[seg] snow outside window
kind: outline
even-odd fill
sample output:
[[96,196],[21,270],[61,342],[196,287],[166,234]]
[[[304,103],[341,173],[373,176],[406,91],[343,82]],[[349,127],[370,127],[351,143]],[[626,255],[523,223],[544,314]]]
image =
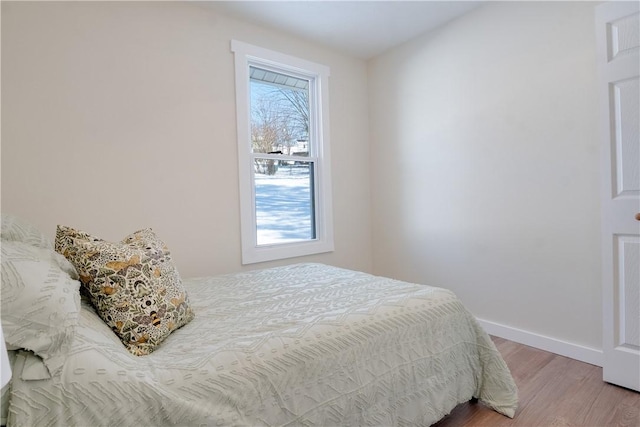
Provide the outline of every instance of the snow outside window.
[[333,241],[329,153],[327,97],[329,69],[325,66],[234,40],[230,46],[235,55],[237,121],[241,220],[242,260],[245,264],[333,251]]

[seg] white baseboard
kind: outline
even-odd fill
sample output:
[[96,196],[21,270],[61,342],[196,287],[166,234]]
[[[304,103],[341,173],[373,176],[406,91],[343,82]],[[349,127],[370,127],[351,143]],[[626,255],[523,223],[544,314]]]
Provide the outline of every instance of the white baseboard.
[[602,350],[595,349],[545,336],[531,332],[481,319],[477,320],[488,334],[539,349],[601,367],[603,364],[603,354]]

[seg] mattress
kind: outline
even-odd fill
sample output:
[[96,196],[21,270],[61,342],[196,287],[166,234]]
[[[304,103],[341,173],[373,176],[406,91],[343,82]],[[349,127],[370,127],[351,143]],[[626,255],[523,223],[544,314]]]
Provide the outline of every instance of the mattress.
[[404,282],[320,264],[298,264],[289,266],[218,276],[184,280],[196,316],[189,324],[172,333],[155,352],[147,356],[132,356],[85,300],[73,346],[60,375],[46,380],[22,380],[21,372],[28,367],[32,353],[19,352],[14,363],[8,419],[9,426],[107,426],[179,425],[184,426],[379,426],[430,425],[449,413],[456,405],[475,397],[500,413],[513,418],[517,404],[517,389],[504,361],[490,339],[452,291],[440,288]]

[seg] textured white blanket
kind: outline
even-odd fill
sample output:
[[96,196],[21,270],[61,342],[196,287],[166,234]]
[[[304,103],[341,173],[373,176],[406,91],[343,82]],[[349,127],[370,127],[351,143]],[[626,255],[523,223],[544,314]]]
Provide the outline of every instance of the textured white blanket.
[[517,404],[516,387],[504,361],[485,332],[452,292],[443,289],[408,283],[318,264],[302,264],[216,277],[185,280],[196,316],[192,322],[175,332],[150,356],[133,357],[87,303],[84,307],[78,333],[60,377],[42,381],[21,381],[19,373],[31,355],[22,352],[15,362],[8,425],[23,426],[74,425],[152,426],[167,425],[196,426],[260,425],[319,426],[379,426],[430,425],[449,413],[457,404],[476,397],[499,412],[513,418]]

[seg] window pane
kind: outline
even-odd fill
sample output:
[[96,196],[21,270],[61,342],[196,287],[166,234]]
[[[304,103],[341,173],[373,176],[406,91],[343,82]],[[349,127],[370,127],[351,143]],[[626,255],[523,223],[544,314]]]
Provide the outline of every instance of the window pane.
[[250,66],[251,119],[251,140],[253,153],[269,153],[280,152],[287,155],[308,156],[309,152],[308,142],[309,138],[309,80]]
[[314,163],[307,161],[285,161],[262,158],[255,158],[255,196],[257,236],[257,245],[267,245],[315,239],[314,178],[313,180]]

